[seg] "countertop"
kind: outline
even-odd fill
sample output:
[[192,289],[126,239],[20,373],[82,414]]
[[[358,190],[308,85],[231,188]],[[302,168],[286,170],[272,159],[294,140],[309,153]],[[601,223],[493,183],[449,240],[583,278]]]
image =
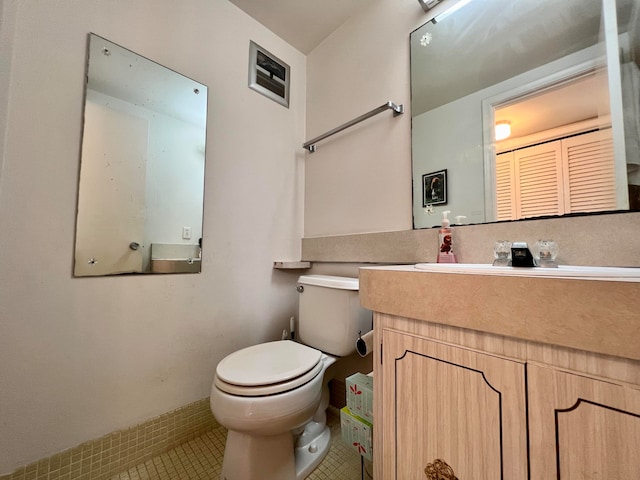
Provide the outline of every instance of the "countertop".
[[387,314],[427,321],[538,342],[631,359],[640,360],[640,282],[628,280],[577,279],[454,273],[417,270],[413,264],[400,266],[366,267],[360,268],[360,301],[365,308]]

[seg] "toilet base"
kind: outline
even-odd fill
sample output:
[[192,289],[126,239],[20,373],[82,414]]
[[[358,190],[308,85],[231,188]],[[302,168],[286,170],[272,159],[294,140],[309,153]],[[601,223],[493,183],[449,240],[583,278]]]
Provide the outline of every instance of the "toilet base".
[[294,448],[294,435],[290,432],[272,436],[255,436],[233,431],[228,431],[221,475],[220,480],[263,480],[267,478],[282,480],[301,480],[307,477],[325,457],[330,447],[331,435],[329,427],[325,425],[319,429],[317,422],[310,422],[308,432],[313,432],[314,436],[308,435],[304,438],[304,443],[298,441]]
[[294,458],[292,454],[294,447],[294,440],[290,431],[279,435],[269,436],[255,436],[229,430],[227,436],[220,480],[262,480],[269,478],[288,480],[296,480],[296,472]]
[[325,425],[321,432],[314,438],[304,445],[298,442],[295,449],[295,457],[296,479],[301,480],[307,477],[319,464],[325,457],[329,450],[331,442],[331,435],[329,427]]

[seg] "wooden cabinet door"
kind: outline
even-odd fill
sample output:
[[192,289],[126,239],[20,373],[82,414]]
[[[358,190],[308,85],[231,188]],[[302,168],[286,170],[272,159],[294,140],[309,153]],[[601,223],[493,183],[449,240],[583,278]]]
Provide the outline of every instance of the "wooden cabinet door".
[[638,480],[640,476],[640,390],[623,385],[557,370],[552,368],[528,364],[527,369],[529,400],[530,461],[531,480],[600,480]]
[[527,443],[525,393],[525,369],[522,363],[385,329],[382,332],[382,369],[384,414],[382,447],[383,475],[384,480],[426,479],[424,468],[438,459],[448,463],[459,480],[474,480],[493,479],[515,480],[527,478]]

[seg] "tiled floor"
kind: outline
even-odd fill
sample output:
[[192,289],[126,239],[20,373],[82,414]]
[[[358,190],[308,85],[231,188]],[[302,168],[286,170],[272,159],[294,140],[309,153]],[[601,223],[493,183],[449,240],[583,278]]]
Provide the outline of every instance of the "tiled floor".
[[[225,444],[226,432],[223,427],[218,427],[201,436],[129,470],[113,477],[109,480],[219,480]],[[308,478],[310,480],[361,480],[360,456],[344,444],[341,439],[339,415],[330,409],[327,422],[331,429],[332,439],[330,450],[324,460]]]

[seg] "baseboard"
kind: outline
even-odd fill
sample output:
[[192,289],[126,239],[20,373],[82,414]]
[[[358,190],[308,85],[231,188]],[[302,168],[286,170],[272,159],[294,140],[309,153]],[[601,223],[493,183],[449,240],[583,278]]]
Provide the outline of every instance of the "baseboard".
[[0,480],[105,480],[170,450],[219,426],[210,409],[209,398],[205,398],[126,429],[118,431],[90,441],[19,468],[11,474],[0,476]]

